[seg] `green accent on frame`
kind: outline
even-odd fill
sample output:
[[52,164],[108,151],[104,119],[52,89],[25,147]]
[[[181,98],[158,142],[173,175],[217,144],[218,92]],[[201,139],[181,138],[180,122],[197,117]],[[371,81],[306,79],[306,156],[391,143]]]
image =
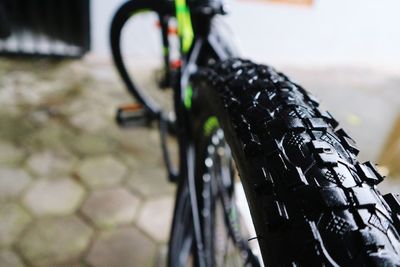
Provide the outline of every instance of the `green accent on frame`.
[[151,11],[148,9],[139,9],[131,13],[131,16],[146,12]]
[[163,54],[164,56],[169,54],[169,48],[167,47],[163,47]]
[[186,87],[184,95],[184,104],[187,109],[191,109],[192,105],[192,100],[193,90],[191,86],[190,85]]
[[219,124],[218,120],[216,116],[212,116],[208,118],[204,124],[203,128],[205,137],[206,136],[210,136],[213,131],[214,130],[218,128],[219,128]]
[[193,29],[190,15],[190,11],[187,5],[186,0],[175,0],[176,16],[178,24],[178,33],[181,39],[182,47],[182,52],[187,53],[190,49],[192,45],[194,37]]

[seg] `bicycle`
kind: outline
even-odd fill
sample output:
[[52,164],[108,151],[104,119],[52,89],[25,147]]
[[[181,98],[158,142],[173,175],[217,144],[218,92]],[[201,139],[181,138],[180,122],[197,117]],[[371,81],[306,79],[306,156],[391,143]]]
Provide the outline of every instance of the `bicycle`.
[[[118,110],[116,118],[120,126],[160,124],[161,146],[169,179],[178,186],[168,253],[168,266],[335,266],[400,266],[400,200],[393,194],[381,195],[375,186],[384,179],[371,162],[360,163],[357,159],[358,150],[353,139],[343,130],[329,112],[319,110],[318,101],[302,87],[271,67],[240,59],[229,41],[223,38],[216,22],[226,12],[221,0],[196,1],[176,0],[129,0],[119,8],[112,21],[110,37],[113,58],[117,69],[129,92],[138,103],[122,107]],[[124,25],[133,18],[140,16],[149,11],[158,22],[160,43],[162,49],[161,64],[162,70],[156,71],[158,92],[172,91],[172,112],[162,104],[149,95],[132,80],[121,50],[121,36]],[[175,136],[178,143],[179,165],[173,164],[167,139],[169,135]],[[178,47],[174,49],[171,35],[178,39]],[[251,214],[251,222],[245,214],[249,210]]]

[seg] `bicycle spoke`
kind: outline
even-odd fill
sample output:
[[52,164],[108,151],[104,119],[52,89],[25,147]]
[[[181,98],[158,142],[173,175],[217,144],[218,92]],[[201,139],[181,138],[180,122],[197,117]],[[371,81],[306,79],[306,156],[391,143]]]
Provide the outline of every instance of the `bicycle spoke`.
[[[252,266],[260,266],[257,259],[253,254],[248,244],[246,239],[243,238],[240,225],[238,210],[234,201],[234,189],[232,162],[233,160],[229,149],[225,143],[223,134],[220,129],[211,139],[211,143],[208,148],[208,155],[205,161],[209,177],[209,185],[214,185],[216,195],[213,204],[217,206],[215,209],[216,213],[219,204],[226,237],[223,252],[223,257],[221,261],[221,266],[225,266],[229,260],[234,260],[233,256],[229,250],[230,241],[237,251],[242,261],[243,266],[247,266],[249,263]],[[219,243],[214,240],[212,244],[216,245]],[[217,248],[214,247],[215,253],[217,252]],[[214,227],[218,230],[218,226]],[[210,205],[209,199],[207,202]],[[229,262],[230,266],[233,264]],[[217,259],[214,260],[218,263]]]

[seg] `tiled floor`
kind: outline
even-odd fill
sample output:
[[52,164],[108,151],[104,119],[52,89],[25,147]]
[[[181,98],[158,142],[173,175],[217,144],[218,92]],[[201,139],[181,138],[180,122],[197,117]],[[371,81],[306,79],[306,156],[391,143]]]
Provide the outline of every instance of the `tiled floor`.
[[168,238],[170,221],[172,213],[174,187],[167,182],[158,145],[158,134],[156,130],[139,129],[134,131],[118,129],[113,121],[114,111],[118,104],[126,103],[126,96],[121,85],[115,75],[108,81],[103,75],[102,80],[96,78],[97,73],[88,66],[78,62],[68,63],[53,63],[39,61],[34,63],[12,62],[3,62],[1,67],[0,92],[0,267],[27,266],[119,266],[155,266],[159,253]]
[[[52,63],[47,61],[23,62],[0,62],[0,267],[38,266],[90,266],[95,267],[162,266],[165,253],[165,243],[168,237],[173,204],[174,187],[166,181],[159,145],[158,132],[154,129],[119,130],[113,120],[116,107],[128,100],[123,87],[110,65],[90,62],[78,62]],[[361,139],[361,150],[366,147],[363,158],[377,159],[385,139],[392,126],[392,120],[399,110],[400,98],[397,93],[400,86],[400,77],[369,76],[362,72],[333,76],[330,71],[319,73],[314,70],[290,70],[297,79],[322,98],[324,102],[357,140]],[[361,89],[365,84],[370,87]]]

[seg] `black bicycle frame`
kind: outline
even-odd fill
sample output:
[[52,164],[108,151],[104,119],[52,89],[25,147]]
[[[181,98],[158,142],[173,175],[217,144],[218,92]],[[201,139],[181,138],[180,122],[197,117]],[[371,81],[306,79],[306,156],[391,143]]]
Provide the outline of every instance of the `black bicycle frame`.
[[195,266],[201,267],[206,266],[203,248],[204,246],[201,227],[200,214],[196,190],[196,172],[195,167],[196,157],[196,153],[194,145],[194,137],[192,131],[192,125],[190,119],[190,111],[184,106],[184,89],[190,84],[192,75],[196,73],[200,68],[205,66],[205,60],[212,59],[219,61],[234,56],[233,52],[228,43],[225,43],[212,26],[213,18],[206,14],[200,14],[193,16],[193,25],[195,36],[192,47],[187,55],[185,56],[183,64],[178,77],[179,81],[174,88],[174,94],[176,121],[177,136],[179,147],[179,168],[178,179],[188,179],[194,234],[194,245],[197,256],[193,257],[198,261]]
[[[205,267],[205,263],[200,216],[199,212],[196,185],[196,174],[195,170],[196,154],[194,143],[194,135],[192,131],[192,125],[190,117],[190,110],[185,105],[185,89],[189,86],[192,81],[192,77],[201,67],[205,67],[210,59],[219,61],[236,55],[229,43],[224,41],[217,31],[213,24],[214,19],[216,14],[223,14],[223,5],[214,1],[211,6],[201,5],[192,10],[191,14],[194,36],[191,48],[186,54],[182,52],[182,65],[176,71],[175,76],[170,76],[171,70],[169,63],[169,55],[168,48],[164,56],[164,61],[167,75],[167,79],[175,78],[172,80],[167,80],[173,89],[174,110],[176,115],[174,126],[179,148],[179,165],[177,170],[173,169],[171,163],[168,149],[166,139],[168,132],[168,119],[155,106],[145,102],[145,100],[129,80],[123,79],[127,84],[129,93],[137,100],[144,105],[149,112],[150,119],[158,119],[160,124],[161,141],[164,159],[168,172],[168,176],[170,180],[180,182],[184,179],[187,179],[190,195],[190,200],[193,220],[194,238],[194,245],[197,263],[194,266]],[[161,1],[156,3],[161,7],[158,11],[162,35],[162,40],[164,48],[169,47],[168,38],[168,21],[170,17],[174,17],[173,10],[167,1]],[[127,73],[120,73],[124,77]]]
[[213,16],[201,13],[193,16],[193,26],[195,34],[193,44],[188,54],[184,56],[183,64],[178,73],[178,81],[173,88],[174,92],[174,99],[176,119],[177,138],[179,142],[180,163],[179,178],[189,177],[186,175],[188,171],[187,166],[188,166],[187,161],[188,155],[187,150],[191,145],[193,138],[191,130],[190,111],[184,106],[185,95],[184,89],[190,84],[192,75],[196,73],[201,67],[205,67],[208,59],[212,59],[218,61],[235,56],[234,51],[229,44],[223,40],[216,30],[212,26]]

